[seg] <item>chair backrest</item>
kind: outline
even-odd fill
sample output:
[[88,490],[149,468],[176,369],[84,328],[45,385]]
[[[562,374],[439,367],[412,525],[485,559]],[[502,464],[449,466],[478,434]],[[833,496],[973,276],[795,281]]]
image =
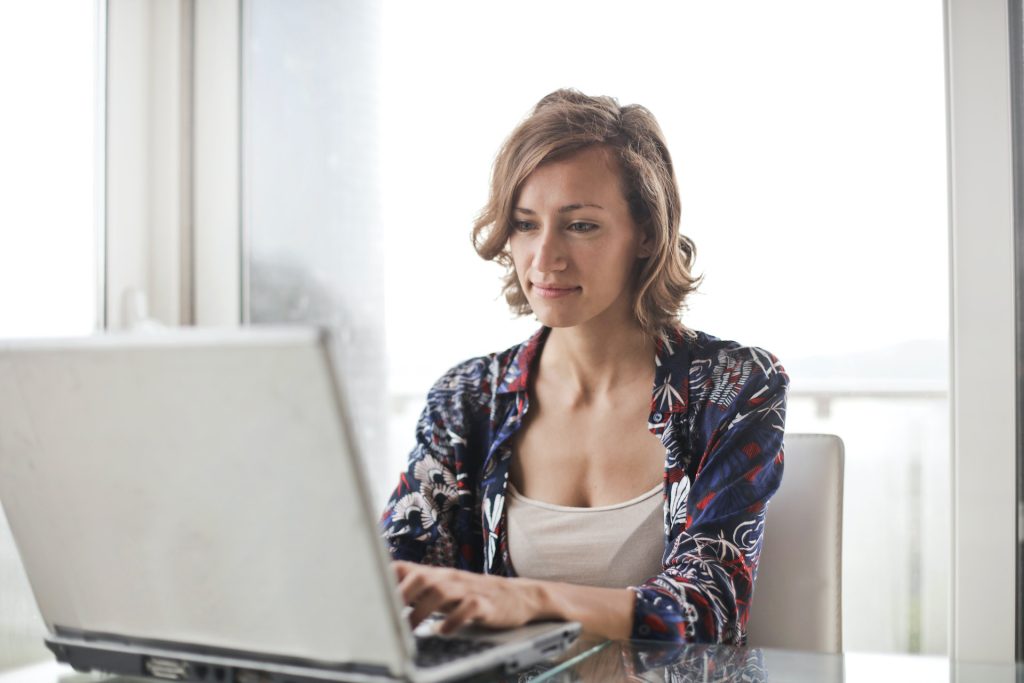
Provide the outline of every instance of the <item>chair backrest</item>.
[[842,652],[841,595],[842,519],[844,447],[838,436],[820,434],[786,434],[784,448],[784,474],[781,486],[769,504],[763,545],[748,625],[748,645],[830,653]]

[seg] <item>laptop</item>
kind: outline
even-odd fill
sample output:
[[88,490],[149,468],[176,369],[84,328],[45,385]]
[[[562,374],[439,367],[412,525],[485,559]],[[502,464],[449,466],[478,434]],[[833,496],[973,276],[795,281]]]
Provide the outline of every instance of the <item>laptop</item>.
[[467,629],[450,638],[414,636],[407,623],[354,441],[329,331],[303,328],[246,328],[220,331],[185,329],[73,339],[0,342],[0,499],[48,632],[46,642],[57,658],[79,670],[214,683],[302,683],[318,681],[443,681],[491,671],[516,671],[562,651],[579,635],[577,623],[540,623],[509,631]]

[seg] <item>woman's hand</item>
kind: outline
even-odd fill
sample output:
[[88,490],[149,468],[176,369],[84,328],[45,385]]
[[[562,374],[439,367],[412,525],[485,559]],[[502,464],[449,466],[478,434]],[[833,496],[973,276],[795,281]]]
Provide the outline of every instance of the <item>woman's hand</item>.
[[493,628],[508,628],[520,626],[537,619],[550,618],[555,615],[545,613],[543,587],[536,581],[479,574],[462,570],[429,566],[395,560],[392,564],[399,581],[399,590],[404,603],[413,607],[410,619],[413,629],[433,612],[442,612],[447,615],[440,627],[441,633],[448,634],[471,622]]
[[581,622],[584,632],[612,639],[624,639],[630,636],[635,597],[632,590],[602,588],[522,578],[509,578],[475,573],[456,569],[436,567],[394,560],[392,564],[399,581],[399,590],[404,603],[413,607],[410,619],[413,628],[433,612],[442,612],[447,615],[440,628],[441,633],[448,634],[469,623],[495,628],[513,628],[536,620],[555,619]]

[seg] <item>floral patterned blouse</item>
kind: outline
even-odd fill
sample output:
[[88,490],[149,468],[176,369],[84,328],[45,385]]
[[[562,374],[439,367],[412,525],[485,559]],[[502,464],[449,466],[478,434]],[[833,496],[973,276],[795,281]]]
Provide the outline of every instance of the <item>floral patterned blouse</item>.
[[[688,334],[678,329],[658,341],[648,428],[665,445],[663,572],[630,589],[636,593],[631,637],[682,642],[715,642],[743,644],[769,500],[780,484],[783,471],[782,448],[788,375],[772,353],[698,332]],[[509,557],[504,509],[512,450],[511,441],[529,408],[529,374],[550,330],[544,327],[523,344],[459,364],[440,378],[430,391],[417,428],[416,445],[380,522],[392,558],[504,576],[516,576]]]

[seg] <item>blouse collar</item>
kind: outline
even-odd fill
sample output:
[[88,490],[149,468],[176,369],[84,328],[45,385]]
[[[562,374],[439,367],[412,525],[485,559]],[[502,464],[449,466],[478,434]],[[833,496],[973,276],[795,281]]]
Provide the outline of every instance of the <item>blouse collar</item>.
[[[688,404],[689,359],[691,342],[681,328],[673,328],[656,341],[656,369],[651,401],[649,424],[652,430],[665,425],[669,415],[686,412]],[[497,386],[497,394],[524,393],[528,390],[530,377],[534,364],[550,332],[550,327],[541,327],[537,332],[513,350],[508,362],[501,373]]]

